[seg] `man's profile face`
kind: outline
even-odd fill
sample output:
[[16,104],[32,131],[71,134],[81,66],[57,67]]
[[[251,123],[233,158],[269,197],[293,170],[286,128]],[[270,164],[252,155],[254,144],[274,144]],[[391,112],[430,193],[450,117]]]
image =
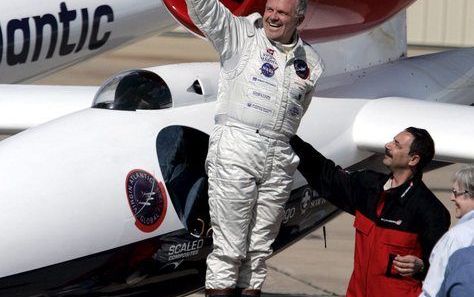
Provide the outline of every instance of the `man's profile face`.
[[302,16],[297,16],[296,11],[298,3],[298,0],[267,0],[265,10],[263,17],[263,26],[267,37],[272,40],[278,42],[285,44],[290,43],[297,27],[302,21],[304,17]]
[[413,164],[413,156],[409,155],[411,145],[415,137],[410,132],[403,131],[396,135],[393,140],[385,145],[385,156],[383,160],[384,165],[389,168],[392,172],[398,169],[410,169],[410,165],[413,166],[417,163]]

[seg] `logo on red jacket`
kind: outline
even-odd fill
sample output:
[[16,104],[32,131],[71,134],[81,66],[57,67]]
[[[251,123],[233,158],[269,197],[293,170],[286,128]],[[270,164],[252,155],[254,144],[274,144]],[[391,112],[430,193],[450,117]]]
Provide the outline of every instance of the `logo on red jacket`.
[[160,226],[163,221],[166,214],[167,206],[166,192],[162,183],[157,181],[153,175],[141,169],[136,169],[129,172],[126,179],[126,192],[128,200],[132,213],[136,220],[135,224],[137,228],[144,232],[153,232]]

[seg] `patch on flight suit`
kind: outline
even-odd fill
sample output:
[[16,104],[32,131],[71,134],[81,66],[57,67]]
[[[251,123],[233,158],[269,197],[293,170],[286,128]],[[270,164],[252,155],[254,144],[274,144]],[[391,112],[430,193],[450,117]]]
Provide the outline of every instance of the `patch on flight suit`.
[[250,80],[250,82],[254,85],[259,89],[262,88],[276,92],[277,86],[275,79],[266,79],[263,77],[252,76]]
[[273,100],[273,96],[264,92],[257,90],[253,89],[249,89],[248,92],[248,97],[251,99],[255,99],[262,100],[268,102],[274,101]]
[[294,118],[300,118],[302,114],[302,108],[299,106],[293,103],[289,106],[287,113],[288,111],[288,115]]
[[273,54],[274,54],[274,50],[267,48],[266,50],[262,50],[260,54],[260,58],[263,64],[264,63],[268,63],[272,65],[273,67],[277,68],[278,64],[277,60],[276,59]]
[[269,63],[264,63],[261,67],[260,69],[262,74],[267,77],[273,77],[275,73],[275,67]]
[[273,112],[273,110],[269,108],[264,107],[260,105],[256,104],[252,102],[248,102],[247,105],[248,108],[250,108],[254,109],[259,112],[266,114],[272,114]]
[[267,77],[272,77],[275,73],[276,69],[278,69],[278,64],[276,59],[273,55],[274,51],[271,49],[267,48],[267,49],[262,50],[260,54],[260,60],[261,58],[262,65],[260,69],[262,74]]
[[306,80],[309,76],[310,72],[309,68],[307,64],[304,60],[300,59],[295,59],[294,62],[294,67],[297,75],[301,78]]
[[295,100],[300,101],[304,98],[305,92],[305,86],[297,83],[293,83],[295,84],[290,88],[289,93],[290,98]]

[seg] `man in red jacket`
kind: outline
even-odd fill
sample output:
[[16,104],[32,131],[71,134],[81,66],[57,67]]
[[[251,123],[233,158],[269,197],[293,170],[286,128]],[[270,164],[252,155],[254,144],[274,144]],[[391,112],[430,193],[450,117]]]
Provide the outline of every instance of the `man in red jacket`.
[[317,190],[319,194],[343,210],[355,216],[356,241],[354,259],[354,268],[347,292],[347,297],[372,297],[381,296],[388,297],[395,296],[414,297],[420,294],[423,279],[426,273],[429,256],[433,247],[440,237],[448,230],[450,223],[450,216],[448,211],[422,181],[422,170],[434,157],[434,143],[427,130],[410,127],[395,136],[393,140],[386,144],[383,163],[390,171],[389,175],[368,170],[349,173],[343,170],[332,161],[327,159],[316,150],[296,136],[291,139],[290,143],[301,160],[298,168],[311,186]]

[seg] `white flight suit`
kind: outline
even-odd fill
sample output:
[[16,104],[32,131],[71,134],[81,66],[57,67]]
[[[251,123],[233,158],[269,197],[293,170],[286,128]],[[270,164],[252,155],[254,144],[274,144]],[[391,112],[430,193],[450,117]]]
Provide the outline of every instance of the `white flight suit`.
[[299,161],[289,144],[289,138],[295,134],[301,119],[311,100],[314,87],[322,71],[321,60],[314,50],[297,36],[291,47],[271,42],[265,35],[261,16],[256,13],[246,17],[236,17],[226,8],[216,0],[186,0],[190,17],[211,42],[220,55],[221,67],[217,100],[216,125],[211,135],[206,165],[209,178],[209,201],[214,247],[207,260],[206,289],[242,288],[251,289],[261,289],[266,275],[265,259],[272,253],[271,246],[279,230],[285,205],[290,193],[293,176]]

